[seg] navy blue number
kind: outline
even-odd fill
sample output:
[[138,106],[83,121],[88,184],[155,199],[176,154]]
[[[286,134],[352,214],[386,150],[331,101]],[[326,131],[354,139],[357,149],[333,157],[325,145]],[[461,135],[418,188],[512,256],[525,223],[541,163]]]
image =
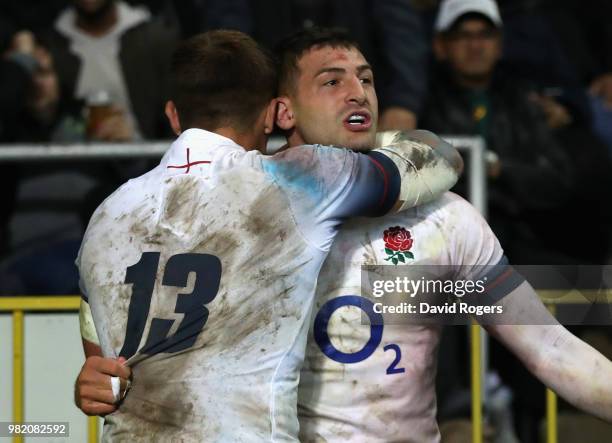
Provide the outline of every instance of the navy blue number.
[[128,358],[135,354],[142,337],[150,307],[151,300],[155,282],[155,277],[159,262],[160,252],[146,252],[142,254],[139,262],[127,268],[125,282],[127,284],[133,284],[132,289],[132,294],[128,311],[128,316],[125,341],[119,355]]
[[393,374],[404,373],[406,368],[396,368],[397,364],[401,361],[401,350],[397,344],[390,344],[383,347],[384,351],[393,350],[396,352],[395,358],[389,367],[387,368],[386,373],[390,375]]
[[[355,363],[360,362],[370,357],[380,343],[382,338],[383,328],[383,318],[381,314],[374,312],[374,306],[372,302],[364,297],[351,295],[334,298],[325,303],[319,311],[315,319],[314,328],[314,337],[316,342],[323,353],[331,359],[340,363]],[[370,338],[364,347],[359,351],[351,354],[342,352],[333,346],[327,331],[330,318],[335,311],[344,306],[356,306],[363,310],[368,316],[370,320],[371,328]]]
[[[174,335],[167,336],[175,320],[153,318],[147,339],[141,351],[144,354],[153,355],[161,352],[170,353],[178,352],[193,346],[208,319],[209,311],[204,305],[211,302],[216,296],[219,288],[222,268],[220,261],[215,255],[188,253],[171,256],[166,265],[162,281],[163,286],[185,287],[190,273],[195,273],[195,283],[192,292],[178,295],[174,312],[185,314]],[[126,336],[120,355],[128,358],[135,353],[142,337],[150,307],[159,261],[159,253],[143,253],[140,261],[127,269],[125,282],[133,284],[128,316]]]

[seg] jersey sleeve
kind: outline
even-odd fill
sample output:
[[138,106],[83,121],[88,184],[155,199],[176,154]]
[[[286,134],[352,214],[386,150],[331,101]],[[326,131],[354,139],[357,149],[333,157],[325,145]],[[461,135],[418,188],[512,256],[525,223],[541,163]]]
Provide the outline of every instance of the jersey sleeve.
[[399,189],[399,174],[395,165],[382,156],[372,157],[344,149],[317,145],[306,145],[292,148],[270,157],[262,157],[263,169],[287,196],[297,225],[307,241],[312,245],[323,250],[328,250],[338,225],[345,218],[355,216],[378,216],[389,212],[397,200]]
[[453,223],[449,223],[451,231],[448,239],[451,263],[457,270],[455,278],[461,280],[484,281],[484,293],[468,298],[464,301],[474,304],[485,305],[491,305],[498,302],[526,280],[511,266],[497,238],[486,221],[474,207],[459,196],[453,195],[453,202],[446,208],[451,212],[448,216]]
[[362,216],[381,216],[392,211],[405,209],[435,198],[450,188],[457,180],[459,171],[428,143],[412,140],[397,140],[394,145],[365,153],[357,153],[346,149],[316,145],[295,147],[270,157],[261,157],[264,171],[288,194],[298,224],[309,241],[321,249],[327,250],[338,224],[347,217]]
[[85,340],[100,346],[100,343],[95,326],[89,304],[86,300],[82,298],[80,303],[79,314],[79,320],[81,336]]
[[[88,293],[85,286],[85,283],[81,277],[79,277],[79,285],[81,297],[79,309],[79,326],[82,339],[100,346],[100,343],[93,318],[89,302]],[[78,252],[77,257],[75,260],[75,265],[81,274],[81,261],[82,245]]]

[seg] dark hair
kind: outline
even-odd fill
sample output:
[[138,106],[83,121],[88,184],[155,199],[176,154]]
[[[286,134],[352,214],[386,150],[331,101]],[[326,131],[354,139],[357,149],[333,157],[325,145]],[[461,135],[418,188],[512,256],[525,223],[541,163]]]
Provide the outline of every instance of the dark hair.
[[281,93],[286,93],[294,90],[297,78],[299,75],[299,68],[298,64],[301,57],[309,50],[324,47],[354,49],[360,50],[358,43],[352,39],[346,30],[342,28],[330,28],[312,27],[310,28],[301,30],[285,38],[279,43],[275,49],[275,53],[279,64],[279,89]]
[[276,67],[271,56],[246,34],[237,31],[223,30],[214,30],[195,36],[181,43],[173,55],[171,78],[171,98],[176,106],[181,124],[184,128],[193,127],[212,130],[225,126],[232,126],[240,132],[250,130],[263,108],[276,95],[277,81]]

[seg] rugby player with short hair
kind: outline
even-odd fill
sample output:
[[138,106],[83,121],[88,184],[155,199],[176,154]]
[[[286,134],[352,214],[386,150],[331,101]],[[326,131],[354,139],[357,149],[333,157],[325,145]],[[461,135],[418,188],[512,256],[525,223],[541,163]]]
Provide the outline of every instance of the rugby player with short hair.
[[[298,410],[300,425],[300,442],[434,442],[440,440],[436,416],[435,378],[441,326],[381,324],[382,317],[374,312],[372,298],[361,293],[361,265],[461,265],[457,279],[466,278],[478,266],[488,267],[492,274],[487,286],[488,304],[503,307],[504,314],[493,319],[500,324],[485,325],[486,330],[506,344],[540,380],[577,406],[604,419],[612,420],[612,363],[592,348],[571,334],[549,314],[529,284],[505,264],[502,248],[486,222],[470,204],[456,194],[446,193],[439,200],[379,219],[353,219],[343,225],[319,276],[312,323],[299,388]],[[344,34],[331,30],[311,29],[297,33],[280,44],[280,91],[277,125],[285,130],[290,146],[320,142],[359,149],[375,143],[377,107],[373,75],[356,44]],[[369,114],[346,117],[351,111],[349,97],[355,97]],[[361,324],[364,313],[368,315],[372,324]],[[353,121],[370,127],[353,126]],[[509,271],[499,276],[499,269]]]
[[[178,137],[154,170],[123,185],[102,203],[91,218],[77,259],[83,292],[82,331],[87,359],[77,383],[76,402],[86,413],[106,414],[103,441],[297,441],[297,385],[304,352],[317,276],[342,219],[357,215],[379,216],[431,200],[454,185],[462,164],[457,152],[433,135],[417,135],[389,146],[363,153],[317,145],[299,147],[268,157],[253,148],[265,146],[276,114],[276,68],[271,60],[250,37],[236,31],[212,31],[184,42],[173,56],[173,101],[167,104],[166,113]],[[363,98],[361,81],[355,81],[343,115],[346,130],[366,132],[375,120],[373,105]],[[124,358],[134,380],[127,396],[125,365],[112,357]],[[124,398],[118,410],[114,405],[120,396]]]

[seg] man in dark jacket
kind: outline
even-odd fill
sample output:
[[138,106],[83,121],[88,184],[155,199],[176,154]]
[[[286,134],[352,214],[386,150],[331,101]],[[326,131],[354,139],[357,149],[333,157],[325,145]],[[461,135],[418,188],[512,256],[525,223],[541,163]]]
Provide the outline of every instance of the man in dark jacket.
[[[437,66],[420,124],[424,128],[444,134],[470,134],[483,136],[488,150],[488,221],[511,261],[516,264],[535,264],[544,265],[585,263],[578,252],[589,240],[590,212],[580,210],[580,200],[587,201],[598,188],[592,185],[576,192],[576,177],[582,149],[590,149],[588,140],[580,140],[576,144],[571,163],[557,142],[538,103],[530,99],[530,92],[515,80],[500,63],[502,48],[502,21],[494,0],[444,0],[435,24],[434,50]],[[502,348],[493,343],[490,348],[491,364],[514,390],[514,412],[521,441],[531,442],[544,408],[542,387]],[[449,365],[448,350],[440,351],[442,367]]]
[[467,8],[451,8],[456,1],[450,0],[443,4],[435,26],[434,53],[438,63],[436,74],[422,117],[421,127],[447,134],[475,134],[485,138],[488,151],[488,183],[490,223],[512,261],[519,264],[561,264],[571,262],[570,258],[561,253],[543,237],[542,225],[549,222],[550,213],[564,206],[571,184],[571,169],[569,163],[556,143],[538,107],[529,100],[527,92],[504,75],[503,68],[498,66],[502,48],[501,19],[496,4],[490,0],[466,2]]

